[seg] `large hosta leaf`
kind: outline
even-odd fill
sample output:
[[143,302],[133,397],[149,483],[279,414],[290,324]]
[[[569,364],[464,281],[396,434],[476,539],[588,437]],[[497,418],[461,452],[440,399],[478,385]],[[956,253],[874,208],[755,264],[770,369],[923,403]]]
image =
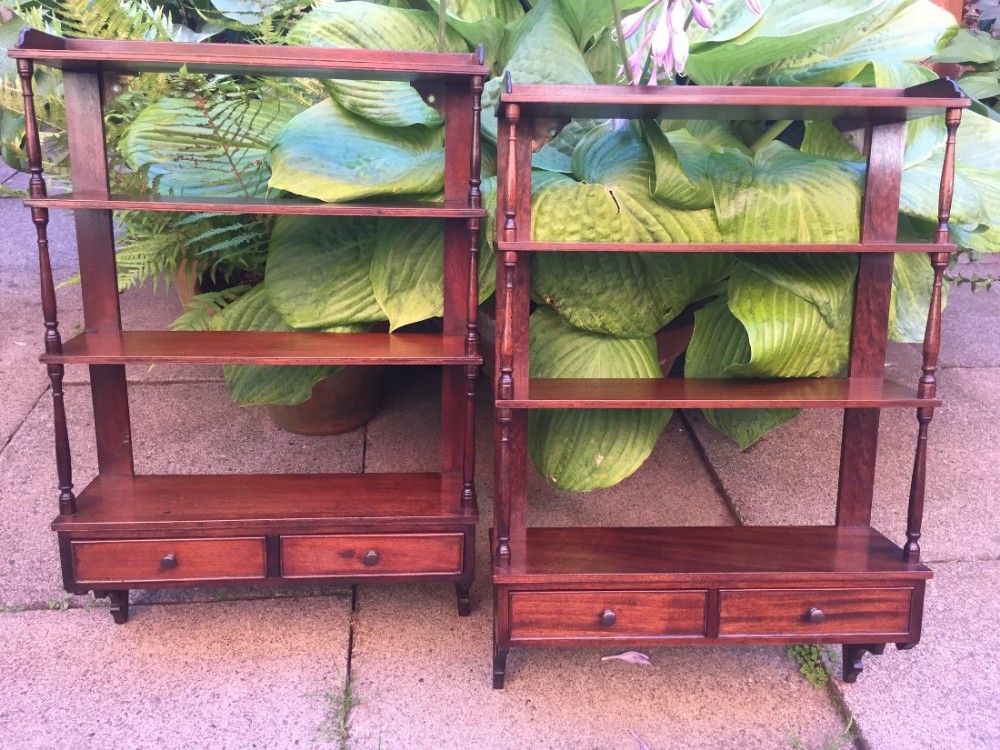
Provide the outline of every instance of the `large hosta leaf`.
[[[503,74],[509,73],[515,84],[540,83],[593,84],[594,80],[570,26],[562,15],[558,0],[540,0],[529,13],[509,25],[498,51],[498,62],[502,67]],[[504,74],[487,82],[484,90],[482,123],[485,134],[496,142],[497,120],[495,110],[503,84]]]
[[337,217],[294,216],[280,218],[275,225],[271,238],[266,269],[266,286],[268,301],[291,327],[317,329],[337,325],[354,324],[385,320],[386,316],[376,299],[370,276],[376,233],[376,220],[362,217]]
[[719,8],[713,29],[695,34],[685,73],[698,83],[719,85],[747,82],[755,71],[778,62],[813,55],[822,46],[847,34],[885,4],[885,0],[842,0],[836,3],[818,3],[804,4],[796,0],[773,0],[758,19],[739,0],[729,0]]
[[[315,383],[333,372],[334,368],[327,366],[274,366],[242,365],[224,367],[225,379],[232,399],[238,406],[247,406],[267,404],[298,404],[308,399]],[[238,331],[288,331],[292,330],[268,303],[264,288],[258,286],[229,306],[221,313],[213,317],[212,327],[217,330]]]
[[[696,312],[694,331],[685,355],[685,378],[730,378],[729,368],[747,362],[750,357],[750,346],[746,331],[740,322],[729,310],[726,298],[722,297]],[[744,450],[772,430],[792,419],[799,413],[799,409],[703,409],[703,413],[708,422],[732,439]]]
[[[937,222],[943,155],[939,154],[919,164],[910,167],[903,171],[899,211],[915,218]],[[982,194],[978,185],[967,177],[966,170],[962,168],[955,171],[955,190],[951,210],[951,219],[954,224],[972,229],[986,225],[991,221],[982,200],[988,196]],[[991,181],[995,186],[1000,186],[1000,181],[994,177]]]
[[[325,0],[311,10],[288,32],[288,43],[294,45],[389,50],[434,51],[438,49],[438,19],[435,13],[391,7],[365,2],[339,2]],[[326,83],[332,95],[348,110],[380,124],[398,127],[417,124],[438,127],[443,121],[440,115],[424,101],[411,85],[400,82],[331,80]],[[441,51],[467,52],[467,44],[457,32],[449,30],[446,36],[446,48]]]
[[499,60],[505,72],[510,72],[516,83],[593,83],[593,78],[587,66],[572,29],[562,14],[558,0],[540,0],[530,13],[514,22],[509,26],[500,49]]
[[[529,418],[529,458],[542,475],[556,487],[569,491],[587,491],[615,485],[634,472],[650,454],[671,413],[667,410],[533,410]],[[623,377],[654,378],[660,376],[654,339],[623,339],[582,331],[567,324],[553,311],[541,307],[531,317],[530,359],[532,377]]]
[[266,194],[270,172],[267,159],[269,146],[275,137],[301,109],[296,103],[275,98],[261,100],[248,95],[244,98],[213,101],[198,98],[184,99],[169,97],[160,99],[142,111],[125,133],[117,147],[133,169],[147,169],[153,190],[161,194],[243,198],[262,197]]
[[971,188],[979,198],[989,219],[986,227],[971,225],[962,226],[959,222],[951,222],[951,228],[954,240],[964,246],[980,252],[1000,252],[1000,175],[995,169],[976,169],[963,164],[958,172],[961,176],[957,186],[961,192]]
[[645,122],[642,127],[654,159],[655,171],[655,182],[654,197],[667,205],[682,209],[700,209],[713,207],[714,200],[710,177],[710,156],[718,150],[704,144],[696,139],[685,129],[675,130],[665,134],[656,122]]
[[347,201],[374,195],[396,196],[438,192],[443,188],[443,136],[441,131],[418,126],[395,128],[379,125],[350,112],[332,99],[316,105],[298,115],[275,137],[271,146],[271,187],[329,202]]
[[[662,205],[649,195],[654,165],[647,145],[630,130],[620,131],[598,128],[579,145],[572,160],[578,181],[565,175],[535,176],[532,213],[533,237],[538,241],[705,242],[719,241],[713,211],[682,211]],[[729,255],[711,254],[588,253],[538,253],[533,263],[532,292],[536,299],[549,303],[575,327],[627,337],[647,337],[678,315],[693,300],[724,276],[732,261]]]
[[713,186],[719,225],[724,239],[736,242],[857,242],[860,235],[861,176],[856,164],[806,154],[774,141],[756,153],[753,160],[733,151],[712,155],[710,159]]
[[288,0],[211,0],[211,5],[224,16],[239,23],[250,26],[259,24],[284,6],[290,6],[294,4]]
[[[486,65],[491,65],[495,59],[498,47],[501,42],[507,25],[524,15],[524,10],[517,0],[446,0],[445,7],[447,24],[462,36],[471,46],[483,45]],[[441,0],[427,0],[433,11],[440,14]]]
[[[441,221],[430,219],[399,219],[381,218],[378,224],[371,268],[371,279],[376,298],[388,317],[392,331],[408,324],[443,315],[443,226]],[[481,300],[492,294],[495,277],[491,251],[487,249],[479,261],[479,296]]]
[[737,377],[804,377],[833,375],[840,371],[847,361],[857,261],[855,256],[799,254],[768,256],[741,256],[730,277],[728,307],[746,330],[750,347],[750,358],[744,363],[729,365],[725,373]]
[[[918,343],[923,341],[928,313],[928,309],[934,276],[929,257],[923,253],[899,253],[895,255],[891,299],[889,336],[894,341],[909,343]],[[946,298],[947,287],[943,291]]]
[[[856,2],[818,3],[808,8],[807,14],[821,5],[829,8],[831,15],[841,12],[846,16],[867,5],[869,10],[855,17],[856,22],[846,27],[836,25],[837,31],[823,36],[815,47],[801,50],[774,63],[753,71],[748,77],[752,83],[767,85],[836,85],[853,81],[867,85],[894,86],[887,78],[903,79],[913,75],[916,65],[939,50],[955,32],[957,27],[953,15],[923,0],[884,0],[874,3]],[[792,6],[787,0],[777,0],[752,34],[781,19],[780,12]]]

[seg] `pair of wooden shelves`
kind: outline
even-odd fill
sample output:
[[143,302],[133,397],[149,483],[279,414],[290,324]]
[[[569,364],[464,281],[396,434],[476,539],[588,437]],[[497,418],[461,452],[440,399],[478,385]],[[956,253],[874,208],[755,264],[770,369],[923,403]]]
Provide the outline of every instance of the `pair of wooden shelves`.
[[[935,369],[939,349],[942,276],[952,251],[947,228],[952,193],[955,134],[967,99],[947,80],[901,90],[839,88],[546,86],[510,85],[498,104],[499,136],[495,467],[495,527],[491,533],[494,593],[494,687],[504,686],[508,650],[517,647],[615,646],[823,643],[844,643],[844,678],[851,682],[860,674],[863,652],[881,652],[887,642],[907,649],[919,641],[925,583],[932,572],[918,561],[929,421],[940,402],[935,393]],[[847,377],[753,381],[730,379],[529,379],[530,258],[534,252],[615,252],[856,253],[859,263]],[[531,143],[541,124],[570,118],[643,118],[740,120],[830,120],[843,129],[864,129],[867,163],[859,241],[832,245],[539,242],[531,238]],[[844,420],[836,524],[828,527],[599,528],[540,528],[527,525],[527,435],[529,410],[561,408],[763,408],[843,408]],[[918,388],[909,388],[883,378],[894,253],[928,252],[935,275]],[[947,141],[939,203],[939,224],[932,243],[896,242],[906,120],[942,114],[946,117]],[[919,425],[905,544],[901,549],[870,526],[880,409],[916,407]]]
[[[469,614],[475,557],[474,532],[478,516],[474,484],[474,384],[481,362],[476,325],[478,299],[477,244],[483,212],[479,187],[479,135],[482,85],[487,72],[480,54],[462,54],[65,39],[28,29],[9,55],[16,59],[24,93],[31,178],[28,204],[37,229],[46,333],[44,354],[54,399],[60,513],[52,525],[58,535],[66,590],[110,597],[116,622],[128,620],[128,589],[186,586],[425,581],[454,582],[460,614]],[[407,81],[432,94],[445,117],[444,192],[443,201],[327,204],[297,198],[249,199],[111,194],[103,119],[106,73],[175,72],[183,68],[192,73]],[[300,332],[136,332],[122,329],[115,268],[113,210],[430,218],[444,222],[444,317],[442,334],[341,334]],[[133,463],[125,365],[139,363],[286,365],[433,365],[442,367],[442,457],[437,472],[365,474],[136,476]],[[36,63],[63,70],[73,192],[50,197],[46,193],[32,83]],[[63,344],[59,333],[46,227],[50,208],[74,209],[83,289],[85,332]],[[62,381],[65,364],[88,364],[94,405],[99,474],[77,497],[74,493]]]

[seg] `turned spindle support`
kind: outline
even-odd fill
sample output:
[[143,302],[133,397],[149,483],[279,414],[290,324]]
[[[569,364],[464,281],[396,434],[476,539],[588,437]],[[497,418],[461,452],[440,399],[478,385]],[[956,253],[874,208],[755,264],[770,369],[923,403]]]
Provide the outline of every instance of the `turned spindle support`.
[[[495,517],[496,539],[496,557],[501,565],[509,566],[511,554],[510,546],[513,475],[512,434],[513,413],[510,408],[501,408],[496,411],[497,428],[496,503]],[[498,319],[503,321],[503,325],[498,327],[496,359],[498,372],[497,377],[496,397],[503,401],[514,397],[514,339],[511,321],[515,304],[515,281],[518,259],[516,252],[505,251],[498,258],[501,283],[497,291]],[[507,243],[517,240],[516,203],[518,196],[517,159],[519,107],[512,105],[506,107],[502,115],[501,130],[505,136],[505,143],[500,155],[503,166],[499,205],[502,209],[503,219],[500,235]]]
[[[929,427],[934,415],[934,407],[922,407],[917,409],[918,431],[909,499],[906,538],[903,555],[904,561],[913,563],[920,562],[920,540],[925,494]],[[922,399],[935,399],[937,394],[936,374],[941,341],[942,290],[944,274],[950,259],[948,252],[930,252],[930,259],[934,277],[923,346],[922,373],[918,383],[918,397]],[[954,188],[955,141],[961,118],[961,109],[948,109],[946,116],[947,137],[940,185],[938,219],[935,245],[949,242],[949,221]]]
[[[60,364],[48,364],[47,370],[52,386],[57,471],[59,487],[59,511],[62,516],[76,513],[71,466],[71,458],[63,390],[64,367]],[[62,344],[58,326],[56,297],[47,236],[48,209],[34,206],[31,210],[32,221],[35,227],[38,249],[42,304],[45,330],[44,339],[45,352],[49,355],[62,354]],[[40,137],[37,122],[32,81],[34,64],[30,60],[18,59],[17,64],[24,98],[26,142],[30,174],[29,193],[32,198],[46,198],[46,188],[43,176]]]
[[[479,337],[477,323],[479,296],[479,257],[478,246],[481,223],[479,217],[468,220],[469,240],[466,305],[465,353],[471,357],[479,353]],[[470,511],[476,504],[474,476],[475,436],[475,385],[479,367],[468,365],[465,369],[466,383],[465,437],[463,453],[463,478],[462,501],[463,510]],[[472,208],[482,208],[481,184],[480,135],[483,82],[483,76],[474,76],[471,83],[472,95],[472,143],[470,162],[468,205]],[[481,46],[477,52],[480,60],[483,54]]]

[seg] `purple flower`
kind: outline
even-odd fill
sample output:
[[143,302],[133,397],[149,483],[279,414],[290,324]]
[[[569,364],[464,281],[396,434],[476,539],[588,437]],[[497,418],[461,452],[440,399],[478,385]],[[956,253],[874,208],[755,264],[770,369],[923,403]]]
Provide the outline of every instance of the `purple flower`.
[[[690,44],[686,31],[689,20],[688,15],[703,28],[710,29],[714,25],[710,10],[717,0],[652,0],[645,7],[623,19],[621,23],[622,36],[626,39],[634,37],[645,26],[643,37],[627,60],[627,64],[620,67],[618,72],[620,76],[628,76],[632,85],[638,85],[642,79],[647,59],[652,58],[652,68],[649,85],[657,85],[663,73],[668,81],[684,71],[690,50]],[[759,16],[762,12],[761,0],[745,0],[747,7]]]
[[704,0],[692,0],[691,7],[694,18],[698,24],[707,29],[712,28],[712,19],[707,6],[711,5],[711,0],[707,2]]

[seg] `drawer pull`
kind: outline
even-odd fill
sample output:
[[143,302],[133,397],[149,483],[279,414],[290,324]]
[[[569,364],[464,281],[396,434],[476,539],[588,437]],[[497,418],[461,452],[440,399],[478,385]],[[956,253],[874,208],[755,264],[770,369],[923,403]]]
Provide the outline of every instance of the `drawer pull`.
[[377,565],[379,561],[380,557],[377,551],[372,549],[367,551],[364,556],[362,561],[364,565],[371,567]]
[[820,624],[824,622],[826,618],[826,614],[820,609],[815,607],[809,609],[807,615],[809,622],[816,624]]
[[168,570],[176,568],[178,564],[178,561],[175,553],[171,552],[164,556],[160,561],[159,566],[161,570]]
[[609,627],[615,625],[617,621],[617,617],[614,611],[610,609],[605,609],[602,613],[599,621],[602,626]]

